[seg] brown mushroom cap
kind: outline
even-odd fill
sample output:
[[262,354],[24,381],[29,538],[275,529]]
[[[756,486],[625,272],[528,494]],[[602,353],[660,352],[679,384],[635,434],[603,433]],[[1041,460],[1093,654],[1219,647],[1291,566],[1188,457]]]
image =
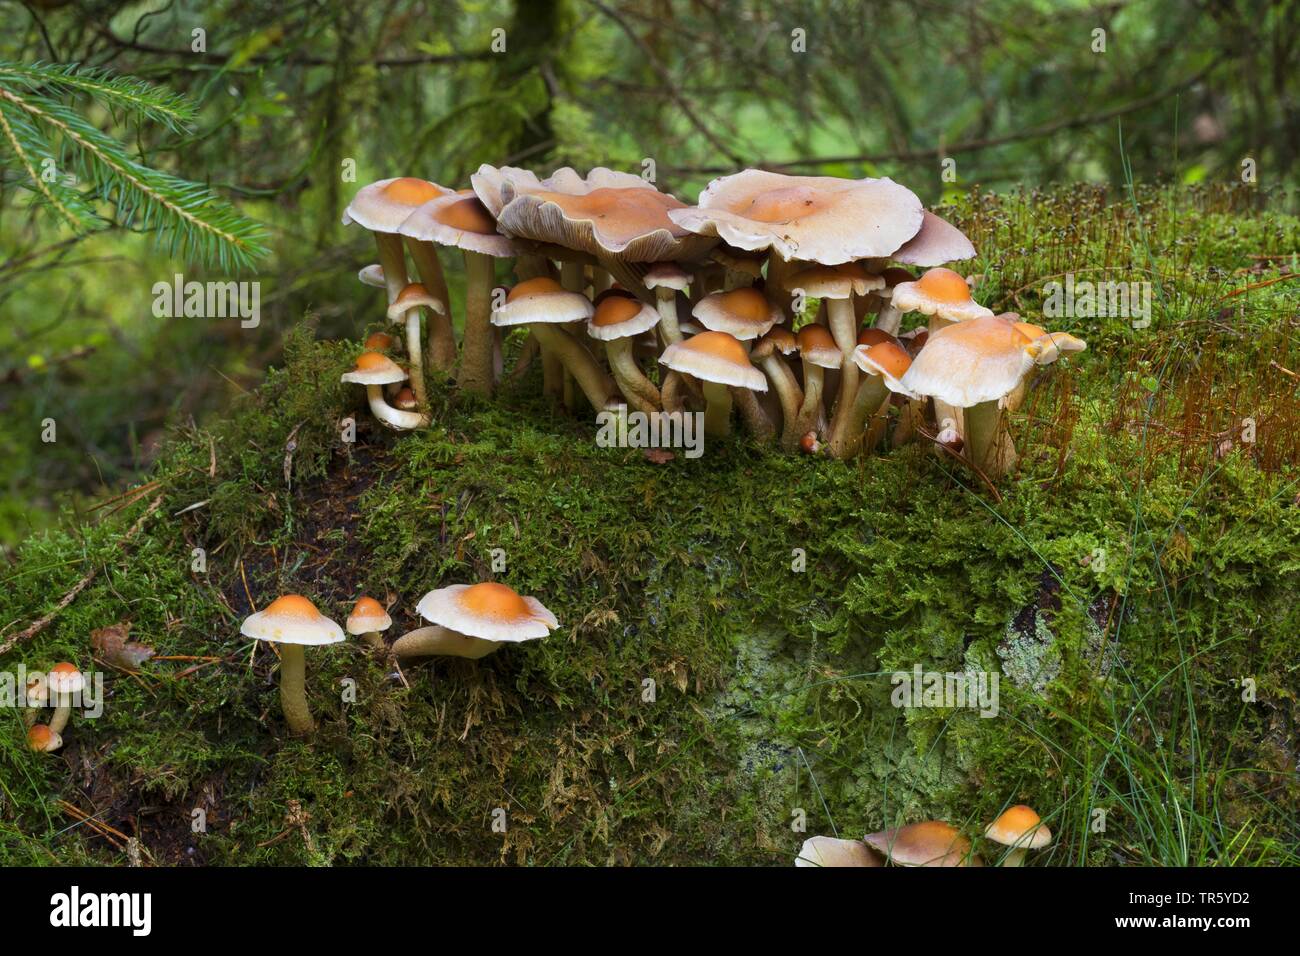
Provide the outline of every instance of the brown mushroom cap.
[[790,290],[801,289],[809,297],[829,299],[846,299],[885,287],[885,280],[880,276],[867,273],[858,263],[847,263],[837,266],[823,266],[817,265],[803,269],[789,277],[785,284]]
[[700,196],[697,207],[670,210],[668,214],[676,223],[702,235],[718,236],[731,245],[744,250],[771,249],[785,260],[799,260],[834,265],[858,259],[887,257],[920,231],[923,209],[913,192],[887,178],[854,180],[832,177],[794,176],[752,169],[712,181]]
[[509,292],[503,305],[492,313],[492,324],[499,326],[510,326],[535,323],[561,324],[585,320],[592,317],[594,310],[592,302],[580,293],[570,292],[553,279],[543,276],[519,282]]
[[890,391],[907,394],[900,381],[913,361],[907,351],[894,341],[889,341],[870,346],[858,345],[854,352],[854,362],[865,374],[882,376]]
[[307,645],[324,645],[344,641],[343,630],[338,624],[322,615],[310,600],[300,595],[290,594],[279,597],[262,611],[253,614],[244,620],[240,630],[243,635],[263,641]]
[[373,332],[364,340],[363,347],[368,351],[385,351],[392,348],[396,345],[396,340],[393,336],[383,332]]
[[834,341],[833,337],[826,327],[815,323],[811,323],[802,327],[797,334],[800,353],[805,360],[822,368],[837,369],[841,368],[844,356]]
[[908,394],[934,397],[951,405],[964,408],[1002,398],[1015,388],[1034,364],[1035,358],[1047,343],[1042,339],[1031,342],[1012,323],[993,315],[952,324],[931,334],[900,382]]
[[418,409],[418,400],[413,391],[410,387],[403,387],[397,393],[392,402],[393,406],[399,410],[408,411],[414,411]]
[[804,841],[795,862],[795,867],[879,867],[883,865],[881,858],[862,841],[839,839],[823,836],[814,836]]
[[625,294],[605,295],[596,306],[592,317],[587,323],[587,331],[594,340],[607,341],[636,336],[648,331],[658,324],[660,316],[655,308]]
[[355,604],[346,622],[346,629],[348,633],[354,635],[384,631],[390,628],[392,624],[392,619],[379,602],[367,596],[362,596]]
[[433,296],[424,285],[417,283],[412,283],[405,286],[387,309],[387,316],[390,321],[400,321],[408,311],[423,307],[428,308],[434,312],[445,315],[446,310],[441,300]]
[[704,381],[763,392],[767,390],[767,381],[762,372],[754,367],[739,340],[725,332],[705,331],[667,347],[659,360],[661,365],[693,376]]
[[398,231],[403,235],[449,247],[454,247],[498,258],[513,257],[516,251],[510,239],[500,234],[495,220],[488,209],[472,190],[462,190],[435,198],[417,208],[401,223]]
[[943,821],[927,821],[866,835],[864,839],[867,844],[888,857],[895,864],[906,866],[951,867],[978,865],[971,855],[971,842],[955,828]]
[[1017,848],[1040,849],[1050,844],[1052,839],[1051,831],[1034,810],[1026,805],[1016,805],[1008,808],[986,828],[985,837],[997,843]]
[[961,231],[933,213],[924,210],[921,227],[918,233],[889,257],[897,262],[922,267],[938,266],[945,263],[973,258],[977,254],[974,246]]
[[60,748],[63,743],[61,735],[51,730],[50,726],[43,724],[35,724],[29,729],[27,738],[30,749],[39,752],[51,752]]
[[860,331],[857,340],[858,345],[868,347],[886,342],[897,342],[896,337],[882,329],[871,326],[865,326]]
[[727,333],[743,341],[754,339],[766,333],[784,318],[780,308],[766,298],[762,291],[752,287],[741,287],[729,291],[713,293],[701,299],[692,310],[692,314],[706,329]]
[[343,225],[354,222],[373,232],[396,233],[404,220],[417,208],[427,202],[453,191],[429,181],[412,177],[401,177],[377,181],[361,188],[343,214]]
[[400,382],[405,380],[409,377],[403,369],[382,353],[374,352],[363,352],[357,359],[353,370],[342,375],[341,381],[354,384],[371,385],[382,385]]
[[752,354],[756,357],[763,357],[760,353],[769,354],[775,351],[785,355],[790,355],[798,350],[798,340],[794,333],[782,325],[776,325],[763,335],[755,346]]
[[425,593],[417,606],[418,613],[426,619],[460,634],[497,642],[519,642],[545,637],[558,625],[556,617],[535,598],[522,596],[506,585],[495,582],[484,582],[474,585],[453,585]]
[[901,283],[893,288],[892,305],[901,312],[914,311],[952,321],[964,321],[993,315],[991,310],[977,303],[972,299],[969,286],[959,274],[946,268],[938,267],[927,271],[918,281]]
[[47,681],[49,692],[54,695],[75,693],[81,691],[85,686],[85,677],[77,666],[69,662],[60,662],[49,669],[47,673]]
[[692,280],[691,273],[672,262],[655,263],[645,274],[642,280],[644,285],[650,289],[657,289],[662,288],[677,291],[683,291],[689,286]]

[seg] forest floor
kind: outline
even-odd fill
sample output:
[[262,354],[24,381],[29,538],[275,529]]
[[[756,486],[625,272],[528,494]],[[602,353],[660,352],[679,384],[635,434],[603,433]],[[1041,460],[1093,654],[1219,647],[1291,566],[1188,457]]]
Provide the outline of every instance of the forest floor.
[[[1031,803],[1057,836],[1035,861],[1052,865],[1300,863],[1300,379],[1298,220],[1254,210],[1248,191],[1146,191],[1121,200],[1084,187],[1014,199],[974,196],[949,211],[984,254],[970,266],[981,302],[1084,337],[1090,348],[1041,374],[1012,423],[1021,469],[993,492],[921,444],[875,448],[853,463],[781,454],[740,435],[666,462],[596,445],[591,416],[565,417],[542,401],[536,368],[489,402],[464,399],[434,380],[434,427],[399,437],[368,425],[357,390],[338,382],[361,341],[316,342],[310,316],[288,333],[284,364],[217,423],[173,431],[147,484],[87,521],[25,541],[0,588],[0,646],[52,609],[51,624],[0,658],[7,673],[69,660],[104,674],[105,710],[96,720],[75,714],[57,754],[27,752],[19,711],[0,711],[0,863],[269,864],[790,864],[808,834],[852,835],[927,818],[944,818],[975,836],[1008,803]],[[543,600],[562,624],[552,635],[476,661],[437,659],[396,669],[352,642],[307,650],[308,692],[320,729],[310,741],[288,735],[278,708],[276,649],[239,636],[240,620],[284,592],[302,592],[339,622],[362,592],[393,605],[394,635],[419,625],[413,606],[428,589],[492,577]],[[1150,325],[1122,316],[1042,317],[1044,283],[1067,275],[1151,283]],[[891,706],[891,672],[996,672],[999,710]],[[93,650],[91,631],[122,624],[159,656],[134,669]],[[361,422],[355,444],[340,441],[339,423],[351,413]],[[55,605],[89,572],[94,576],[65,608]]]

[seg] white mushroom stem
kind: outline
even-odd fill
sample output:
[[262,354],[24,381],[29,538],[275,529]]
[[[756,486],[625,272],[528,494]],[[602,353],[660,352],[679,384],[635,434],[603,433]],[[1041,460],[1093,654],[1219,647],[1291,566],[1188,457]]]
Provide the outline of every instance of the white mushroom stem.
[[853,358],[857,343],[856,320],[852,297],[841,299],[822,300],[826,305],[830,331],[843,356],[840,370],[839,393],[832,420],[832,434],[843,427],[840,422],[843,417],[850,414],[857,394],[860,376],[858,367]]
[[420,318],[421,308],[412,308],[405,313],[406,339],[406,348],[410,362],[410,380],[418,404],[422,407],[428,406],[423,371]]
[[285,643],[280,645],[280,693],[283,712],[290,730],[297,734],[307,734],[314,731],[315,723],[311,715],[305,692],[305,653],[302,645]]
[[462,354],[458,385],[463,390],[489,396],[493,389],[493,329],[491,323],[491,297],[495,276],[492,256],[464,249],[464,257],[467,281],[466,290],[465,323]]
[[780,400],[783,416],[781,444],[787,451],[795,451],[802,436],[798,429],[799,412],[803,401],[803,393],[791,369],[784,359],[775,352],[766,356],[762,361],[762,367]]
[[596,411],[604,410],[617,389],[613,380],[599,365],[583,345],[573,336],[556,324],[536,323],[530,326],[545,355],[549,353],[555,356],[580,387]]
[[633,352],[633,339],[628,337],[606,341],[606,353],[614,379],[623,395],[635,410],[650,413],[660,410],[661,396],[658,388],[646,377],[637,364]]
[[387,647],[381,633],[377,631],[369,631],[359,635],[361,641],[373,650],[380,652],[387,652]]
[[388,305],[391,305],[408,283],[408,275],[401,237],[391,233],[375,232],[374,235],[382,268]]
[[882,330],[891,335],[897,336],[901,324],[902,312],[895,307],[892,300],[887,300],[878,314],[874,324],[875,328]]
[[796,432],[801,438],[808,432],[816,429],[821,412],[822,395],[824,380],[824,368],[804,359],[802,365],[803,369],[804,389],[803,400],[797,419]]
[[861,449],[868,418],[878,409],[889,392],[882,375],[867,375],[859,386],[850,407],[841,413],[838,409],[833,423],[829,445],[831,455],[844,460],[855,456]]
[[1005,416],[996,399],[969,407],[964,410],[965,439],[965,451],[970,460],[992,480],[997,480],[1005,473],[998,464],[1004,456],[999,453],[1001,449],[1001,437]]
[[430,417],[422,413],[397,409],[388,404],[384,397],[382,387],[376,384],[366,385],[368,403],[373,416],[384,425],[400,431],[407,431],[427,427],[430,423]]
[[72,694],[60,691],[56,696],[56,704],[49,726],[52,733],[61,734],[69,722],[71,711]]
[[655,289],[657,311],[660,317],[659,327],[661,336],[665,345],[680,343],[684,339],[679,327],[676,297],[676,293],[672,288],[659,287]]
[[[451,320],[451,306],[445,275],[433,243],[409,238],[407,244],[421,282],[432,296],[443,303],[444,313],[430,312],[428,340],[430,361],[433,367],[448,372],[454,369],[457,357],[457,348]],[[417,397],[421,394],[417,388]]]
[[999,865],[1003,867],[1022,867],[1027,851],[1026,847],[1013,847],[1007,851]]
[[730,420],[732,405],[732,396],[727,386],[702,380],[703,394],[706,402],[705,421],[705,435],[711,437],[726,437],[730,432]]
[[478,659],[493,653],[501,647],[501,643],[461,634],[438,625],[432,625],[411,631],[401,636],[393,645],[392,652],[396,657],[453,656],[472,659]]
[[748,431],[761,443],[772,441],[775,437],[775,427],[753,391],[742,387],[733,388],[734,402]]

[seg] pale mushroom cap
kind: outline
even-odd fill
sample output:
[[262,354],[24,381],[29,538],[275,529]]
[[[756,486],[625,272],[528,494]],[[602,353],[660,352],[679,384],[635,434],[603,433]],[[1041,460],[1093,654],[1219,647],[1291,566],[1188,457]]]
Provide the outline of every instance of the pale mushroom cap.
[[279,597],[264,609],[246,618],[241,626],[241,634],[256,639],[271,642],[314,646],[336,643],[345,640],[343,630],[338,624],[321,614],[311,601],[299,595],[290,594]]
[[890,256],[895,261],[913,266],[926,267],[938,266],[945,263],[973,258],[977,254],[974,246],[961,231],[933,213],[924,210],[921,227],[918,233]]
[[955,322],[994,316],[991,310],[977,303],[971,298],[969,285],[959,274],[946,268],[938,267],[929,270],[916,281],[901,283],[893,288],[892,305],[901,312],[915,311]]
[[1008,846],[1029,849],[1040,849],[1050,844],[1052,839],[1051,831],[1032,808],[1025,805],[1016,805],[1008,808],[986,828],[985,837],[997,843]]
[[398,177],[374,182],[360,189],[347,208],[342,219],[344,226],[354,222],[373,232],[397,233],[404,220],[418,207],[429,201],[452,191],[433,182],[412,177]]
[[346,629],[349,634],[356,635],[366,633],[385,631],[391,627],[392,623],[391,617],[377,601],[367,596],[362,596],[355,604],[346,622]]
[[359,281],[364,285],[381,288],[385,288],[386,284],[382,265],[375,263],[366,266],[360,270],[357,275]]
[[1065,332],[1042,332],[1036,336],[1029,335],[1029,331],[1038,328],[1027,323],[1016,323],[1017,329],[1030,338],[1036,351],[1035,362],[1039,365],[1048,365],[1054,363],[1061,355],[1084,351],[1086,347],[1086,341]]
[[558,624],[556,617],[535,598],[521,596],[506,585],[494,582],[485,582],[473,585],[453,585],[428,592],[417,604],[417,612],[427,620],[461,634],[497,642],[519,642],[546,637]]
[[462,190],[435,198],[418,207],[402,222],[398,231],[404,236],[499,258],[515,256],[514,243],[497,231],[497,224],[490,211],[472,190]]
[[30,749],[40,752],[51,752],[60,748],[64,744],[61,735],[51,730],[49,726],[44,724],[36,724],[29,729],[27,738]]
[[829,299],[846,299],[886,287],[882,277],[868,273],[855,263],[847,263],[839,266],[814,266],[803,269],[791,276],[785,283],[790,290],[801,289],[808,297]]
[[493,217],[498,219],[506,201],[502,193],[506,182],[510,182],[514,188],[533,189],[542,188],[538,177],[529,170],[511,166],[495,167],[484,163],[470,178],[471,185],[475,193]]
[[374,332],[365,339],[363,346],[366,351],[382,351],[393,348],[397,343],[393,336],[383,332]]
[[85,686],[85,678],[81,671],[73,664],[69,662],[62,662],[53,666],[47,673],[47,683],[50,692],[55,694],[76,693],[82,690]]
[[1016,387],[1033,365],[1037,347],[1022,335],[1013,324],[994,315],[946,326],[930,335],[901,380],[902,388],[911,394],[935,397],[954,406],[963,408],[1004,397]]
[[660,358],[660,364],[708,382],[762,392],[767,390],[767,381],[762,372],[754,367],[739,340],[726,332],[704,331],[681,342],[669,345]]
[[417,283],[412,283],[405,286],[387,309],[387,316],[390,321],[400,321],[408,311],[423,307],[440,314],[446,314],[446,309],[442,302],[431,294],[424,285]]
[[887,178],[854,180],[831,177],[795,176],[751,169],[712,181],[700,196],[698,206],[671,210],[668,214],[676,223],[702,235],[717,236],[736,248],[747,250],[771,249],[786,260],[799,260],[834,265],[859,259],[887,257],[919,232],[923,210],[919,199],[909,190]]
[[900,381],[911,366],[912,360],[907,351],[895,342],[888,341],[870,346],[858,345],[854,352],[854,360],[859,369],[868,374],[882,376],[889,390],[907,394]]
[[653,329],[659,322],[660,316],[656,309],[632,297],[616,294],[605,297],[595,308],[592,318],[588,320],[587,331],[594,340],[607,341],[636,336]]
[[754,339],[766,333],[782,319],[783,315],[778,306],[768,300],[760,290],[750,287],[741,287],[729,291],[713,293],[701,299],[693,308],[692,315],[708,330],[727,333],[742,341]]
[[677,291],[683,291],[691,284],[692,274],[674,263],[664,262],[652,266],[646,273],[642,279],[644,285],[649,289],[665,289]]
[[907,866],[955,867],[969,865],[974,861],[970,856],[971,842],[954,827],[942,821],[927,821],[865,835],[864,839],[867,844],[887,856],[896,864]]
[[561,324],[590,319],[594,313],[594,308],[590,300],[580,293],[566,291],[556,280],[545,277],[540,277],[519,282],[511,289],[504,304],[492,313],[491,322],[498,326],[510,326],[537,323],[556,323]]
[[843,354],[834,341],[833,337],[827,328],[815,323],[811,323],[802,327],[797,334],[799,349],[803,359],[822,368],[835,369],[841,368],[843,361]]
[[798,348],[798,341],[794,333],[783,325],[775,325],[763,337],[763,341],[771,342],[774,349],[786,355],[796,352]]
[[409,376],[403,369],[382,353],[370,351],[359,355],[353,370],[342,375],[340,380],[347,383],[369,385],[382,385],[404,381]]
[[795,867],[878,867],[882,865],[878,856],[862,841],[841,839],[823,836],[813,836],[804,841],[795,862]]

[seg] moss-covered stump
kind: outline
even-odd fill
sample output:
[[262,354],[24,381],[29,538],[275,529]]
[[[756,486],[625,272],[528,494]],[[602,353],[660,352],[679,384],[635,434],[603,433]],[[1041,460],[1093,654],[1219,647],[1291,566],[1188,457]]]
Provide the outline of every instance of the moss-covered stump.
[[[131,673],[100,660],[108,698],[101,719],[72,718],[64,749],[50,756],[26,751],[20,711],[0,712],[0,862],[261,863],[789,864],[806,834],[852,835],[926,817],[946,818],[975,836],[1007,803],[1032,803],[1057,835],[1030,863],[1298,863],[1297,690],[1300,572],[1296,383],[1281,372],[1300,368],[1295,291],[1271,256],[1297,246],[1294,219],[1235,214],[1218,200],[1174,209],[1158,194],[1139,204],[1151,257],[1114,239],[1129,212],[1075,195],[1021,203],[974,199],[952,212],[985,252],[978,298],[1038,320],[1039,277],[1072,268],[1155,269],[1163,279],[1149,328],[1114,319],[1069,322],[1091,348],[1041,375],[1011,423],[1022,453],[1019,473],[992,491],[920,443],[842,463],[759,448],[743,436],[708,443],[702,458],[653,462],[637,450],[597,448],[592,421],[568,419],[545,406],[536,369],[488,403],[454,397],[446,383],[433,382],[434,427],[399,437],[368,424],[360,394],[337,383],[359,346],[312,341],[309,322],[291,336],[284,365],[210,431],[178,433],[142,499],[110,520],[28,541],[0,592],[0,643],[46,611],[91,569],[96,575],[48,627],[4,656],[6,670],[67,659],[91,667],[90,631],[123,621],[160,656]],[[437,659],[395,667],[354,642],[308,650],[307,691],[320,728],[311,740],[291,737],[279,712],[275,650],[238,636],[240,620],[284,592],[301,592],[339,622],[362,592],[395,604],[389,639],[419,624],[413,605],[430,588],[491,578],[540,598],[562,622],[555,634],[475,661]],[[994,672],[1000,679],[996,716],[961,708],[893,706],[891,671]],[[124,535],[156,492],[165,500],[129,542]],[[340,438],[347,415],[358,421],[355,443]]]

